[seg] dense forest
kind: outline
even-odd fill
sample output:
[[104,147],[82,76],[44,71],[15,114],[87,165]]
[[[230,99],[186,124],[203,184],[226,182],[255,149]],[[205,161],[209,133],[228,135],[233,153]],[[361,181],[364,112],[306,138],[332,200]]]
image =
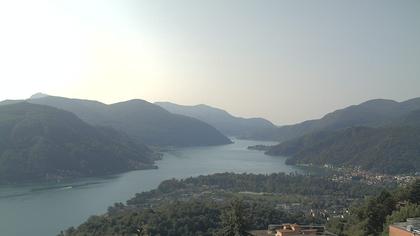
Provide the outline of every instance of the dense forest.
[[177,114],[183,115],[195,118],[205,122],[211,125],[219,130],[227,136],[244,137],[248,136],[255,132],[259,130],[273,129],[277,127],[269,121],[265,119],[261,118],[246,118],[236,117],[230,114],[226,111],[221,109],[202,104],[193,106],[180,105],[168,102],[157,102],[156,105],[158,105],[172,113]]
[[44,95],[45,96],[37,96],[26,101],[32,103],[46,105],[72,112],[84,121],[92,125],[107,126],[122,131],[138,142],[154,146],[200,146],[228,144],[232,142],[215,128],[208,124],[197,119],[189,117],[171,113],[156,105],[140,99],[135,99],[108,105],[97,101],[78,99],[73,99],[61,97]]
[[266,153],[270,155],[283,155],[292,157],[287,160],[287,164],[309,164],[322,165],[327,164],[335,166],[360,167],[365,170],[381,173],[398,174],[403,174],[414,173],[420,171],[420,131],[420,127],[408,126],[391,126],[380,128],[356,127],[343,130],[330,132],[326,131],[313,133],[296,139],[284,142],[269,149]]
[[420,217],[420,179],[410,185],[398,188],[398,189],[390,192],[385,190],[376,196],[372,197],[368,197],[365,201],[360,204],[355,204],[345,216],[344,218],[335,218],[329,221],[327,225],[329,230],[334,232],[340,236],[363,236],[367,235],[378,236],[388,236],[388,226],[396,222],[404,222],[407,218]]
[[70,228],[60,234],[70,236],[95,235],[136,235],[136,231],[141,235],[180,235],[185,236],[192,235],[244,235],[246,231],[256,229],[266,229],[269,224],[283,223],[288,222],[304,224],[317,224],[324,223],[335,214],[341,214],[350,206],[351,202],[360,201],[366,196],[378,194],[383,190],[383,186],[369,186],[356,181],[345,183],[336,182],[327,177],[279,173],[270,175],[238,174],[224,173],[179,180],[172,179],[162,182],[157,189],[137,194],[125,204],[117,203],[108,209],[107,213],[101,216],[93,216],[77,228]]
[[297,124],[284,126],[268,129],[262,129],[255,132],[246,138],[261,140],[270,140],[282,142],[316,132],[327,131],[336,131],[348,128],[361,126],[374,128],[377,127],[386,126],[395,122],[401,121],[412,112],[420,110],[420,98],[415,98],[401,102],[397,102],[392,100],[378,99],[370,100],[357,105],[350,106],[327,114],[319,119],[305,121]]
[[51,107],[23,102],[0,106],[0,154],[0,182],[12,182],[31,181],[51,179],[59,179],[69,177],[94,176],[121,172],[135,169],[154,168],[154,154],[148,147],[138,144],[125,135],[110,128],[96,127],[87,124],[71,113]]

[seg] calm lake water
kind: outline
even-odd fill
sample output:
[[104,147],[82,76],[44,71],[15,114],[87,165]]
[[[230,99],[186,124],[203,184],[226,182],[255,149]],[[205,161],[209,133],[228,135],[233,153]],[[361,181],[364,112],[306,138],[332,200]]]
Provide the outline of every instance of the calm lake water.
[[0,235],[9,236],[21,235],[44,236],[56,235],[62,230],[72,226],[77,226],[92,215],[105,213],[108,206],[116,202],[124,202],[138,192],[147,191],[157,187],[162,180],[173,178],[180,178],[224,172],[246,173],[259,173],[290,172],[301,171],[296,167],[285,165],[285,158],[265,156],[261,151],[247,150],[247,146],[259,144],[269,145],[274,143],[257,141],[234,140],[235,144],[213,147],[204,147],[176,149],[165,154],[162,160],[157,162],[159,169],[152,170],[134,171],[107,178],[93,178],[57,184],[48,183],[13,186],[0,186]]

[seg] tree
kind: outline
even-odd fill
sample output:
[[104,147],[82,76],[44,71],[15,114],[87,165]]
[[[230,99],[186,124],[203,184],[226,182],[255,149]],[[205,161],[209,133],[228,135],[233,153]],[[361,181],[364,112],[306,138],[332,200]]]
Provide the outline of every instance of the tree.
[[386,217],[391,214],[395,207],[395,202],[392,196],[388,191],[384,190],[377,198],[373,198],[369,200],[366,211],[367,218],[366,231],[367,235],[379,235],[383,230],[383,226],[386,220]]
[[243,204],[240,200],[236,199],[232,200],[229,207],[222,213],[221,218],[222,229],[221,230],[220,235],[227,236],[240,236],[249,235],[246,231],[246,221],[244,215],[244,211]]
[[386,223],[384,229],[383,236],[388,236],[389,230],[388,226],[396,222],[403,222],[407,220],[407,218],[411,218],[420,217],[420,205],[415,204],[411,203],[408,203],[408,204],[397,211],[394,211],[391,215],[387,217]]
[[420,204],[420,179],[418,179],[410,186],[409,191],[409,201],[415,204]]

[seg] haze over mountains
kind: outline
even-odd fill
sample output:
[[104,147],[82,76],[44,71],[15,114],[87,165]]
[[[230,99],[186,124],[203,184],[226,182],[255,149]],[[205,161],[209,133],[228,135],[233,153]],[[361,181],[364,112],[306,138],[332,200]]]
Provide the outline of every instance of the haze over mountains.
[[139,142],[156,146],[195,146],[218,145],[232,143],[229,139],[213,127],[199,120],[189,117],[171,113],[158,106],[143,100],[137,99],[117,103],[109,105],[96,101],[89,100],[75,99],[53,96],[37,96],[27,100],[31,103],[46,105],[72,112],[86,122],[93,125],[109,126],[122,131]]
[[336,166],[359,167],[366,170],[383,173],[398,174],[416,173],[420,171],[420,100],[418,98],[399,103],[383,100],[376,100],[368,102],[332,113],[326,116],[323,124],[328,124],[321,130],[314,132],[286,141],[269,149],[266,154],[273,155],[283,155],[292,157],[286,163],[291,164],[309,164],[322,165],[327,164]]
[[95,176],[115,173],[137,169],[153,168],[154,158],[152,151],[146,146],[138,144],[125,135],[110,128],[92,126],[82,121],[72,113],[47,106],[32,104],[25,102],[18,102],[13,104],[0,106],[0,154],[0,182],[9,182],[30,181],[50,179],[59,179],[67,177]]
[[358,126],[377,127],[394,122],[413,111],[420,109],[420,98],[416,98],[401,102],[397,102],[392,100],[378,99],[367,101],[358,105],[355,105],[329,113],[320,119],[304,121],[304,122],[293,125],[282,126],[277,128],[261,130],[254,133],[249,137],[254,139],[280,141],[279,142],[288,140],[308,134],[313,132],[329,130],[331,131],[345,128]]
[[178,147],[227,144],[231,142],[225,135],[266,140],[273,140],[281,142],[267,151],[268,155],[282,155],[289,156],[288,164],[311,164],[320,165],[329,164],[337,166],[360,167],[367,170],[389,173],[416,172],[420,170],[420,97],[402,102],[380,99],[372,100],[332,112],[317,120],[312,120],[293,125],[277,127],[267,120],[260,118],[246,119],[232,116],[228,112],[205,105],[183,106],[166,102],[153,104],[143,100],[136,99],[109,105],[96,101],[36,94],[27,100],[8,100],[0,103],[0,130],[3,139],[0,144],[0,177],[5,180],[37,179],[54,176],[59,178],[69,176],[92,176],[135,169],[152,168],[155,155],[147,146],[178,146]]
[[155,168],[154,160],[158,155],[147,146],[165,147],[170,146],[184,147],[189,146],[219,145],[231,143],[229,139],[212,126],[195,118],[173,114],[154,104],[138,99],[108,105],[95,101],[59,97],[42,94],[36,94],[29,99],[25,100],[7,100],[0,103],[0,137],[4,137],[0,141],[0,182],[16,182],[80,177],[104,175],[138,169]]
[[236,117],[221,109],[202,104],[193,106],[180,105],[168,102],[156,102],[156,104],[169,111],[170,112],[195,118],[205,122],[211,125],[216,128],[224,134],[228,136],[245,137],[249,136],[255,132],[260,130],[273,129],[277,127],[274,124],[267,120],[262,118],[246,118]]

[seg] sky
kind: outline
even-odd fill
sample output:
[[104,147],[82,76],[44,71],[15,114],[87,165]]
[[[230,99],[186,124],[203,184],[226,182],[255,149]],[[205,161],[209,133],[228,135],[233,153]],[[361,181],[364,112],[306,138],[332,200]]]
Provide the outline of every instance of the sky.
[[283,0],[71,0],[16,0],[12,1],[0,1],[0,100],[26,98],[37,92],[68,97],[91,99],[109,103],[138,98],[150,101],[169,101],[185,105],[206,104],[224,109],[237,116],[250,117],[264,117],[279,125],[288,124],[321,117],[328,112],[375,98],[385,98],[400,101],[420,96],[420,1],[416,0]]

